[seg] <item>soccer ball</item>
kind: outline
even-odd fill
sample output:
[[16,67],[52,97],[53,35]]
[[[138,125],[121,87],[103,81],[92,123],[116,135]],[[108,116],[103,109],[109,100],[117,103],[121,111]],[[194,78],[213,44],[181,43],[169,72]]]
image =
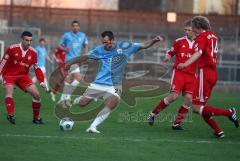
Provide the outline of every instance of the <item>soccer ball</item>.
[[70,118],[66,117],[62,119],[61,118],[59,125],[60,129],[63,131],[71,131],[73,127],[74,123],[74,121]]

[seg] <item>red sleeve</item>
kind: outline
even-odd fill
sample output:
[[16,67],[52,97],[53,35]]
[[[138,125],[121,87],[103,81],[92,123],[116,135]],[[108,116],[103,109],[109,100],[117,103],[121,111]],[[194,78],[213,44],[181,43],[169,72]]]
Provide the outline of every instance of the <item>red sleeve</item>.
[[11,49],[10,48],[6,48],[8,49],[6,50],[2,59],[0,63],[0,75],[2,75],[5,71],[7,67],[7,64],[11,61],[12,57],[11,58],[12,53],[11,55]]
[[206,44],[206,40],[204,36],[202,35],[201,35],[197,37],[194,44],[194,51],[197,52],[201,53],[202,54],[204,52]]
[[167,54],[171,56],[171,57],[175,55],[176,55],[178,47],[177,46],[178,42],[177,44],[177,41],[174,41],[170,50],[167,51]]
[[33,65],[35,74],[37,78],[37,79],[39,82],[40,83],[44,82],[44,75],[42,71],[38,65],[37,64],[37,57],[36,52],[33,60],[34,65],[33,63]]

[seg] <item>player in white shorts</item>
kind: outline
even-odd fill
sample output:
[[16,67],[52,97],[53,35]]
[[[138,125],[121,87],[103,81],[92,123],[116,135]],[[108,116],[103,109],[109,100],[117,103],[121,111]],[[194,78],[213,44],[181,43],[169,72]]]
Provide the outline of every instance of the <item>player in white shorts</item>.
[[121,91],[122,91],[121,87],[124,74],[125,66],[129,57],[133,54],[142,49],[146,49],[150,47],[157,42],[164,39],[160,36],[155,37],[155,38],[144,43],[134,43],[126,41],[115,41],[113,33],[110,31],[105,31],[101,34],[102,38],[102,45],[97,46],[96,48],[92,50],[87,54],[74,59],[67,64],[68,69],[70,65],[83,62],[89,59],[93,59],[101,61],[101,65],[96,77],[93,83],[91,83],[82,96],[79,97],[74,100],[74,104],[79,104],[80,106],[84,106],[90,103],[95,98],[103,98],[105,106],[98,114],[95,119],[90,126],[86,131],[94,133],[101,133],[97,130],[97,126],[103,122],[109,115],[113,109],[117,106],[120,99]]

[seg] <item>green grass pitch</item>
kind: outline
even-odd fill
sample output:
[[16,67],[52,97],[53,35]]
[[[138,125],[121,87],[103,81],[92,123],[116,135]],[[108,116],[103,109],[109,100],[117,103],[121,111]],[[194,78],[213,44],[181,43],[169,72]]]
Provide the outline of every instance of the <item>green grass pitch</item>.
[[[4,102],[3,88],[0,93],[1,98],[0,107],[0,160],[3,161],[150,161],[204,161],[238,161],[240,157],[239,148],[240,150],[240,129],[236,129],[228,119],[223,117],[215,117],[227,136],[223,139],[215,139],[211,130],[199,116],[190,112],[186,120],[183,125],[185,131],[173,131],[171,127],[173,116],[177,111],[179,106],[181,105],[182,99],[180,99],[167,108],[158,118],[156,123],[153,127],[149,127],[146,122],[146,118],[148,113],[158,102],[163,97],[145,98],[139,98],[135,107],[128,107],[123,101],[110,116],[99,128],[102,134],[89,134],[84,131],[90,125],[91,121],[75,122],[73,131],[67,132],[61,132],[58,125],[60,121],[55,117],[54,110],[54,104],[51,100],[49,94],[41,91],[42,101],[41,117],[43,117],[45,124],[40,126],[31,124],[32,118],[31,97],[18,89],[15,92],[16,125],[11,125],[6,119],[6,112]],[[214,93],[208,104],[220,107],[229,107],[233,106],[237,108],[239,117],[240,111],[240,103],[238,94],[230,94]],[[84,110],[74,106],[71,110],[75,113]]]

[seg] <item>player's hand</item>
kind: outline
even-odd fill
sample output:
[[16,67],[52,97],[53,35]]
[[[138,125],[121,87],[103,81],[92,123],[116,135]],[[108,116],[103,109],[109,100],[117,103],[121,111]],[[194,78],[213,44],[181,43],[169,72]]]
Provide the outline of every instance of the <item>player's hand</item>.
[[159,42],[157,41],[163,41],[165,39],[161,36],[157,36],[153,38],[153,41]]
[[163,60],[165,62],[169,62],[171,59],[171,57],[168,53]]
[[46,92],[46,85],[43,81],[42,83],[41,81],[40,85]]
[[179,65],[178,63],[177,69],[181,69],[180,70],[185,68],[186,67],[185,63],[180,63]]

